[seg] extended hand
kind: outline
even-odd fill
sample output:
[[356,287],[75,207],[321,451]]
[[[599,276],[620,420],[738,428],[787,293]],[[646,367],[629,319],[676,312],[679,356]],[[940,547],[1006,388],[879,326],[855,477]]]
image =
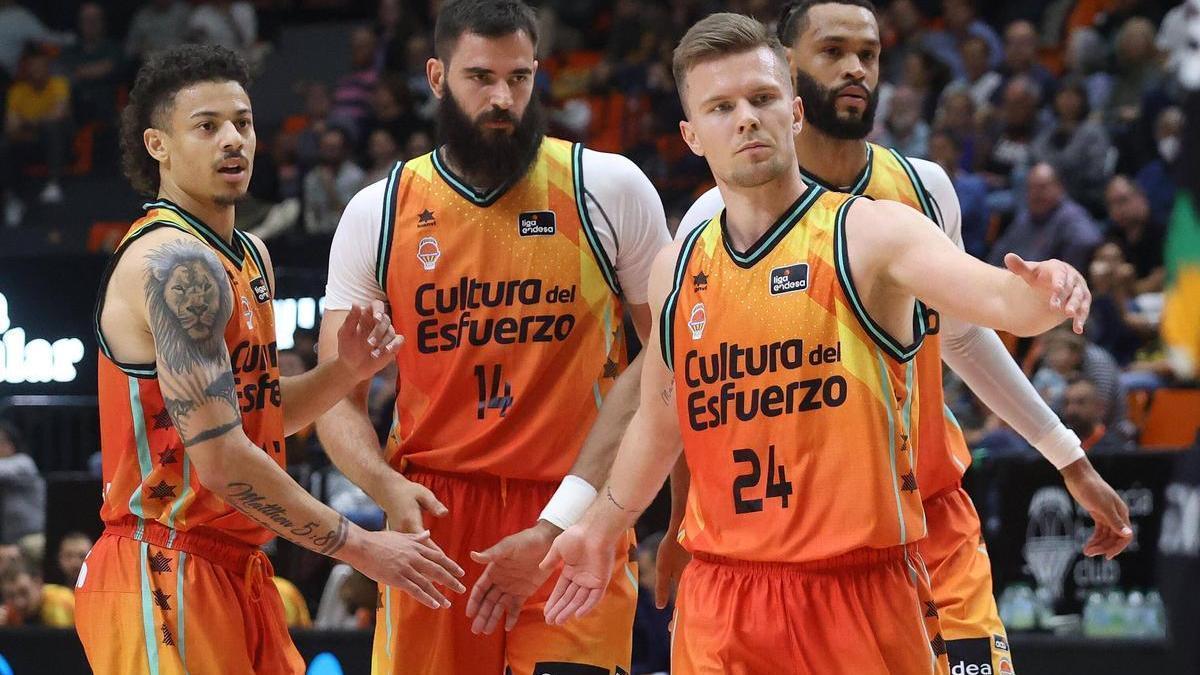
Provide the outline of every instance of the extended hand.
[[487,566],[473,588],[467,606],[466,615],[475,619],[472,626],[472,633],[491,634],[506,614],[505,630],[510,631],[516,626],[523,603],[543,585],[550,574],[550,570],[542,570],[539,565],[549,551],[560,530],[546,521],[539,521],[536,525],[506,537],[485,551],[471,553],[471,559]]
[[1130,524],[1128,507],[1117,494],[1094,469],[1087,458],[1082,458],[1062,469],[1061,473],[1068,491],[1088,512],[1095,522],[1095,531],[1082,550],[1088,556],[1102,555],[1111,560],[1131,543],[1133,534]]
[[1054,259],[1037,262],[1026,261],[1014,253],[1007,253],[1004,259],[1006,267],[1030,286],[1048,295],[1051,307],[1073,321],[1074,333],[1082,334],[1086,320],[1090,312],[1091,294],[1086,281],[1082,275],[1070,265],[1062,261]]
[[548,572],[561,562],[562,572],[544,610],[547,623],[561,625],[573,617],[582,617],[597,605],[603,595],[611,576],[614,563],[614,542],[603,541],[580,524],[575,524],[557,537],[540,566],[542,570]]
[[380,583],[403,590],[423,605],[433,609],[450,607],[451,603],[433,584],[439,584],[456,593],[463,593],[466,589],[459,580],[465,572],[430,540],[428,531],[412,534],[389,531],[364,533],[364,540],[358,548],[359,552],[345,561],[364,574]]
[[391,482],[386,496],[381,499],[380,503],[388,517],[388,527],[393,530],[409,533],[417,533],[425,530],[422,513],[427,512],[438,518],[448,515],[448,510],[428,488],[397,474]]
[[393,360],[395,352],[403,342],[403,337],[396,335],[382,301],[373,301],[370,307],[352,306],[338,332],[338,360],[348,371],[355,382],[368,378],[386,366]]

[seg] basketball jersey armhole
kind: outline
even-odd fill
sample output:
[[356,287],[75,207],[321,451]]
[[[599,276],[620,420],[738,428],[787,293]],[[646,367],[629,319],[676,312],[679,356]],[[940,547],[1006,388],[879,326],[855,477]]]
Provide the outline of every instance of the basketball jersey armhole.
[[615,266],[604,249],[593,224],[586,202],[587,195],[584,182],[583,159],[584,147],[582,143],[574,143],[571,150],[574,197],[582,230],[595,259],[607,284],[614,294],[621,297],[621,290],[616,271]]
[[384,201],[381,218],[378,246],[376,257],[376,280],[381,290],[387,296],[387,281],[398,201],[399,185],[403,171],[404,161],[398,161],[389,173],[385,188]]
[[93,320],[93,327],[98,346],[102,354],[120,370],[131,377],[149,379],[156,377],[156,363],[128,363],[117,360],[112,354],[101,328],[101,319],[106,297],[108,283],[121,257],[132,243],[146,234],[163,227],[170,227],[193,236],[194,234],[178,224],[167,220],[157,220],[146,224],[123,241],[117,248],[105,268],[99,285]]
[[834,264],[839,284],[853,313],[871,340],[890,357],[900,363],[906,363],[915,357],[923,341],[927,331],[925,319],[926,310],[924,304],[918,299],[914,299],[913,322],[913,342],[906,346],[885,330],[870,316],[854,285],[845,235],[845,222],[849,209],[853,203],[863,197],[853,196],[846,200],[837,210],[834,228]]
[[712,218],[703,222],[689,234],[682,245],[676,264],[671,289],[664,301],[661,311],[659,337],[663,360],[668,370],[673,371],[674,319],[676,306],[690,258],[695,247],[696,242],[705,229],[710,226]]
[[896,150],[888,148],[888,150],[898,162],[908,177],[916,195],[923,214],[935,223],[944,231],[945,227],[936,209],[931,195],[925,186],[915,168],[907,158]]
[[243,249],[248,252],[250,256],[257,268],[260,275],[266,284],[269,292],[274,295],[274,286],[267,272],[265,261],[259,248],[253,240],[248,235],[241,231],[234,229],[234,236],[241,240]]

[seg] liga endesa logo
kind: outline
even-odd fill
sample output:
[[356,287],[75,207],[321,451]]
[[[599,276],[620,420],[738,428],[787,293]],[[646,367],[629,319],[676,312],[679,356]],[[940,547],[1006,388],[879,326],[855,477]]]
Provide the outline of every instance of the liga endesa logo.
[[797,263],[773,269],[770,274],[770,294],[777,295],[790,292],[807,290],[809,282],[809,267],[807,263]]

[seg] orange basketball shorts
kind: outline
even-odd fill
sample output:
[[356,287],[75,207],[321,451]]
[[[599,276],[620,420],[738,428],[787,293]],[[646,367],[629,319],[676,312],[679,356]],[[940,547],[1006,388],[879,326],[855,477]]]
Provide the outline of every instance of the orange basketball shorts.
[[961,666],[961,672],[988,672],[1011,675],[1015,672],[1005,629],[1000,619],[994,597],[990,560],[982,537],[979,517],[967,493],[959,488],[929,498],[924,505],[929,535],[916,544],[929,572],[934,599],[937,604],[951,667]]
[[151,675],[253,673],[260,675],[304,674],[305,666],[286,629],[283,605],[272,581],[273,569],[265,556],[255,548],[192,533],[177,532],[153,522],[145,522],[139,533],[136,519],[118,525],[110,524],[88,555],[76,589],[76,628],[93,671],[98,675],[147,674]]
[[432,540],[467,572],[462,581],[468,593],[451,597],[452,607],[433,611],[399,590],[384,586],[374,634],[372,675],[445,675],[503,673],[509,668],[512,675],[596,675],[629,673],[632,645],[632,625],[636,607],[637,575],[634,537],[630,531],[614,553],[616,564],[605,597],[586,617],[574,619],[562,626],[547,626],[542,613],[557,576],[553,574],[542,588],[526,602],[515,628],[506,633],[502,626],[490,636],[471,634],[472,620],[465,613],[469,593],[485,567],[471,560],[470,551],[484,551],[504,537],[532,526],[558,486],[554,483],[502,479],[493,476],[435,473],[411,467],[404,472],[408,478],[430,489],[450,512],[443,518],[426,517]]
[[867,673],[942,674],[949,672],[923,567],[911,548],[897,547],[890,549],[864,549],[826,560],[803,563],[746,562],[696,554],[685,570],[678,591],[672,651],[672,675],[772,675],[783,672],[801,675],[862,675]]

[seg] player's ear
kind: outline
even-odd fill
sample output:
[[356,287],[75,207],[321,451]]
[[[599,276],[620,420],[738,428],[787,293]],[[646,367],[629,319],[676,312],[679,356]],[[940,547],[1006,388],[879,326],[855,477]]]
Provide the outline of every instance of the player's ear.
[[429,58],[426,64],[427,78],[431,89],[434,95],[439,99],[443,98],[445,77],[446,70],[445,65],[440,59],[434,58]]
[[793,135],[798,135],[802,130],[804,119],[804,105],[802,99],[798,96],[796,96],[793,101]]
[[704,157],[704,150],[693,128],[688,120],[681,120],[679,126],[682,138],[696,156]]
[[143,131],[143,141],[148,154],[160,163],[166,160],[168,155],[168,151],[165,144],[165,136],[162,131],[154,128],[148,128]]

